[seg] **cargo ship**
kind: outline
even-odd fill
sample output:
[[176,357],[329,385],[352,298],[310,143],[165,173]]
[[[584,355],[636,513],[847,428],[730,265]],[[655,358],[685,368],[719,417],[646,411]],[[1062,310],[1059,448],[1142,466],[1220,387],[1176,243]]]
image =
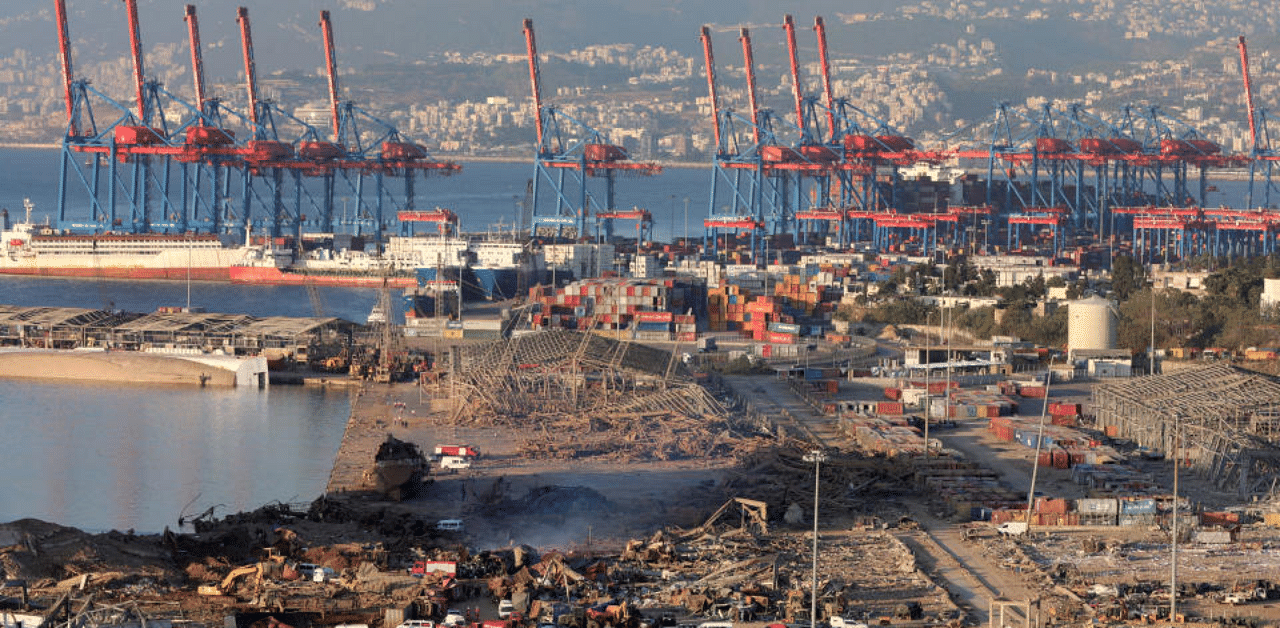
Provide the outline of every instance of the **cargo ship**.
[[229,243],[212,234],[140,234],[126,233],[76,234],[31,222],[32,203],[25,201],[26,221],[10,224],[7,212],[0,217],[0,274],[61,277],[229,281],[231,267],[245,259],[249,249],[237,243]]
[[309,285],[372,288],[388,287],[400,289],[417,286],[416,275],[407,267],[400,267],[391,259],[374,256],[361,251],[317,249],[300,258],[296,258],[291,250],[269,247],[254,247],[244,259],[230,268],[230,280],[234,283],[280,285]]

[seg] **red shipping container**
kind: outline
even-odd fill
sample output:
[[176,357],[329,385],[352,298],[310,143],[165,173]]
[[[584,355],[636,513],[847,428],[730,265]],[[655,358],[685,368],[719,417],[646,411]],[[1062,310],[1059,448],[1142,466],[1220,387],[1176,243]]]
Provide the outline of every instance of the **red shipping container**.
[[1200,513],[1200,524],[1206,526],[1231,526],[1240,523],[1240,518],[1238,513],[1224,512],[1206,512]]
[[1045,387],[1041,386],[1022,386],[1020,389],[1021,396],[1029,398],[1045,398],[1046,394]]
[[887,399],[895,401],[901,399],[902,395],[901,389],[895,388],[884,388],[884,395]]
[[673,315],[671,312],[657,311],[643,311],[635,313],[637,320],[644,322],[669,322],[673,320]]
[[877,414],[880,414],[894,416],[899,416],[903,414],[903,404],[896,402],[877,402]]
[[772,353],[772,345],[766,345],[761,346],[761,353],[762,357],[771,357]]

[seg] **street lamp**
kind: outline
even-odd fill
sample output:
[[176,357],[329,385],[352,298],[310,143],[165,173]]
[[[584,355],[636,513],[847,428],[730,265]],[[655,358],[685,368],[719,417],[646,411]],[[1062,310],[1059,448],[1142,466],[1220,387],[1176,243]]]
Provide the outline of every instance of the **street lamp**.
[[684,197],[684,239],[683,246],[688,246],[688,215],[690,199],[689,197]]
[[1148,375],[1154,375],[1155,358],[1156,354],[1154,343],[1155,321],[1155,295],[1156,285],[1154,276],[1151,281],[1150,332],[1150,348],[1148,368]]
[[670,240],[673,245],[675,244],[675,215],[674,203],[677,195],[672,194],[668,196],[668,200],[670,219]]
[[813,528],[811,585],[811,617],[810,628],[817,628],[817,562],[819,489],[820,467],[821,463],[826,460],[826,454],[820,450],[812,450],[803,457],[803,461],[814,463],[815,469]]
[[1172,452],[1173,456],[1173,498],[1171,532],[1170,557],[1170,623],[1176,621],[1177,613],[1177,588],[1178,546],[1179,489],[1180,441],[1180,428],[1181,424],[1180,415],[1174,414],[1174,430]]

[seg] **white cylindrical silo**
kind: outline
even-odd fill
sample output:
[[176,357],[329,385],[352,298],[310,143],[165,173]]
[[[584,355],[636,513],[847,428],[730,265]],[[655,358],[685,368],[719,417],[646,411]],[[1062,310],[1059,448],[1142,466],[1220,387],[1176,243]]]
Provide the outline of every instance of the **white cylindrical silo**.
[[1113,303],[1096,295],[1088,298],[1071,302],[1068,307],[1068,346],[1070,350],[1093,349],[1115,349],[1117,344],[1117,314]]
[[1263,314],[1273,314],[1280,305],[1280,279],[1272,279],[1268,278],[1264,280],[1263,292],[1260,297],[1260,306]]

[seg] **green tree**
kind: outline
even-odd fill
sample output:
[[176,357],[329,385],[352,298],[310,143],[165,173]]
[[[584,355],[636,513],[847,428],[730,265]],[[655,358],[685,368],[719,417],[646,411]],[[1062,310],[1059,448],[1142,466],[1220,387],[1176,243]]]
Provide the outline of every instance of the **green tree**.
[[1112,266],[1112,289],[1119,300],[1126,300],[1138,288],[1145,282],[1145,273],[1142,266],[1132,256],[1126,255],[1116,256]]

